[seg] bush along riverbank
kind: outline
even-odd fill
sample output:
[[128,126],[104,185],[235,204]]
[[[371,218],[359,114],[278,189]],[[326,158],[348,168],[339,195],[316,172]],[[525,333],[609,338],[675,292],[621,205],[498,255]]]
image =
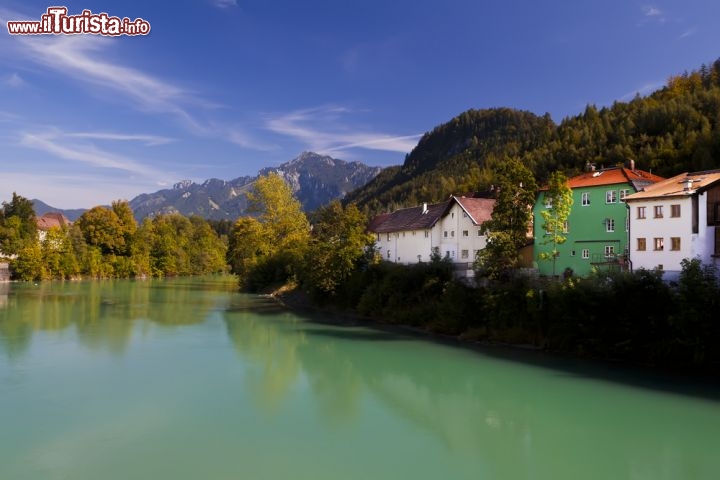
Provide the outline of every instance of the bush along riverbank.
[[585,357],[601,358],[662,367],[709,371],[720,365],[720,324],[716,318],[720,305],[720,287],[716,269],[694,260],[686,260],[678,283],[668,284],[662,280],[662,272],[642,270],[634,272],[596,272],[586,278],[570,278],[562,280],[522,277],[478,287],[454,279],[450,262],[441,261],[407,266],[385,263],[372,264],[355,272],[330,295],[311,295],[312,301],[321,308],[335,308],[383,323],[409,326],[470,341],[522,345]]

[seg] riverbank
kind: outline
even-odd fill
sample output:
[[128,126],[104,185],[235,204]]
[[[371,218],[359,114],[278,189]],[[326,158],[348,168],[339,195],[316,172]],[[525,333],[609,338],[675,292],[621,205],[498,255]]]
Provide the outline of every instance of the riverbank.
[[[518,338],[530,338],[535,334],[541,340],[547,337],[537,332],[523,332],[519,327],[508,330],[509,334],[504,337],[502,331],[489,332],[489,328],[473,327],[460,332],[442,329],[442,325],[458,325],[455,321],[438,322],[437,319],[427,318],[423,325],[403,323],[377,316],[363,314],[356,309],[343,308],[328,302],[320,304],[300,289],[288,286],[273,291],[269,295],[290,311],[312,315],[313,321],[344,326],[364,326],[394,335],[403,335],[476,351],[483,354],[540,366],[554,368],[559,363],[566,365],[570,358],[579,369],[568,373],[582,375],[589,369],[602,377],[614,377],[630,372],[629,378],[636,378],[639,372],[640,378],[655,379],[664,379],[671,385],[689,380],[717,385],[720,380],[720,373],[713,363],[684,363],[656,356],[651,360],[639,355],[604,355],[592,350],[582,348],[583,338],[578,341],[579,348],[557,348],[551,342],[533,343],[512,340]],[[652,332],[648,332],[649,338],[654,336]],[[628,383],[638,383],[634,380]]]

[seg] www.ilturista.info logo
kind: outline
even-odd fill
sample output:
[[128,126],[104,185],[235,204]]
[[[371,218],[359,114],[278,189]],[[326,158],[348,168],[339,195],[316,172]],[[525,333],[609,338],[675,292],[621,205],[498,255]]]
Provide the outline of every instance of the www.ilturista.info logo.
[[140,18],[131,21],[128,17],[122,19],[105,13],[95,14],[86,9],[80,15],[67,15],[67,7],[51,7],[47,9],[47,13],[42,15],[40,21],[7,21],[8,33],[15,35],[71,34],[89,34],[115,36],[122,35],[147,35],[150,31],[150,23]]

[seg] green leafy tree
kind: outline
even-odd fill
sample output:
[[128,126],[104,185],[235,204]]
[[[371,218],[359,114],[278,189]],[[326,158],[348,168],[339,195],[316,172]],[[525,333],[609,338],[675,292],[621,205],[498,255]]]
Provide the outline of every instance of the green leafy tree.
[[257,178],[252,192],[248,195],[250,211],[257,215],[256,219],[239,219],[234,226],[229,239],[228,259],[233,272],[239,275],[241,286],[249,290],[257,290],[275,283],[283,283],[295,279],[306,252],[310,235],[310,226],[299,201],[295,198],[289,185],[277,173]]
[[126,252],[125,235],[124,237],[125,230],[123,224],[120,219],[114,211],[105,207],[100,206],[96,206],[84,213],[76,222],[81,230],[88,245],[100,248],[102,254],[119,254]]
[[227,261],[230,266],[231,272],[239,276],[241,285],[261,258],[268,256],[273,250],[268,240],[265,235],[263,226],[257,219],[250,217],[241,217],[235,223],[230,234],[228,241]]
[[137,230],[137,223],[128,202],[124,200],[116,200],[118,201],[113,201],[111,206],[112,210],[118,218],[119,228],[118,234],[122,236],[123,240],[122,244],[122,248],[119,249],[118,253],[124,255],[128,255],[131,253],[134,236]]
[[519,260],[519,249],[526,245],[528,241],[528,234],[532,218],[532,207],[534,203],[536,188],[536,183],[532,172],[516,158],[510,158],[500,164],[497,169],[496,178],[498,188],[496,200],[491,219],[485,222],[481,227],[488,240],[486,247],[478,252],[475,264],[475,268],[477,276],[499,279],[509,276],[512,270],[517,267]]
[[3,202],[0,211],[0,251],[8,255],[17,254],[21,249],[34,243],[37,241],[37,231],[36,216],[34,211],[32,202],[24,197],[17,195],[14,191],[11,202]]
[[339,285],[346,281],[350,276],[367,257],[374,243],[374,237],[367,232],[367,219],[353,203],[344,208],[337,199],[319,210],[314,217],[312,234],[302,275],[304,286],[309,290],[317,295],[334,294]]
[[552,249],[548,252],[541,252],[539,256],[541,260],[552,260],[553,264],[553,277],[556,274],[555,269],[556,261],[558,254],[557,246],[564,243],[567,239],[567,220],[573,204],[572,192],[569,186],[567,177],[560,171],[555,171],[550,177],[545,195],[545,203],[551,207],[540,212],[544,222],[542,226],[547,234],[541,243],[543,245],[552,245]]

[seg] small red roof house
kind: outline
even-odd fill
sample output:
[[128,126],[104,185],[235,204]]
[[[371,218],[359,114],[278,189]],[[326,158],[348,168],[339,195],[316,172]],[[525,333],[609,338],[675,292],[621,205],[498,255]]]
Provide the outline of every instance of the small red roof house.
[[48,230],[55,228],[69,227],[73,223],[60,212],[49,212],[35,219],[38,231],[39,240],[42,242],[45,238]]

